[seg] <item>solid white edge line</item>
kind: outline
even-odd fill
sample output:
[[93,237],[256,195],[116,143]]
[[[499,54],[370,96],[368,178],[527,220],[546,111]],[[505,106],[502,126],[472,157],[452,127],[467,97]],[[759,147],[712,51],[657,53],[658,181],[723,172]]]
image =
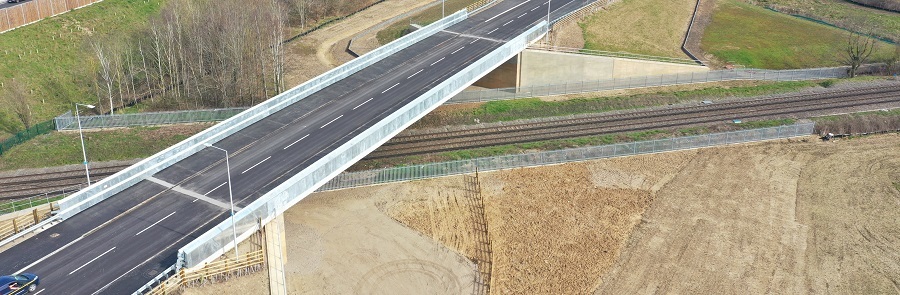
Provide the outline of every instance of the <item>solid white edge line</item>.
[[47,289],[42,289],[34,293],[34,295],[40,294],[42,292],[46,290]]
[[413,74],[408,77],[407,79],[409,79],[415,76],[423,71],[425,69],[420,69],[420,70]]
[[442,58],[436,61],[429,66],[433,66],[438,63],[444,60],[445,58],[446,57],[442,57]]
[[494,16],[486,20],[485,23],[490,21],[500,16],[525,4],[529,2],[531,0],[526,0],[526,1],[519,4],[509,9]]
[[68,247],[84,238],[84,236],[82,236],[65,245],[36,261],[20,270],[15,272],[16,273],[20,273],[24,272],[29,268],[30,268],[48,258],[53,256],[59,252],[67,248]]
[[452,52],[451,55],[456,53],[461,50],[465,48],[465,46],[462,47]]
[[382,92],[382,94],[386,92],[399,85],[401,83],[396,83],[396,84],[388,88]]
[[311,134],[308,134],[304,136],[297,140],[282,149],[287,149],[294,145],[295,144],[309,136]]
[[371,98],[367,100],[353,108],[352,110],[354,110],[365,104],[375,98]]
[[134,235],[137,236],[154,226],[168,218],[176,213],[178,211],[175,211],[164,217],[158,221],[152,224],[146,228]]
[[227,182],[223,182],[223,183],[216,187],[212,189],[205,194],[203,195],[207,195],[221,187],[225,185],[226,183],[227,185]]
[[68,275],[70,275],[78,271],[91,263],[95,261],[106,254],[116,249],[116,247],[112,247],[111,249],[103,253],[86,263],[85,264],[69,273]]
[[240,174],[243,174],[254,168],[271,158],[271,156],[269,156],[256,164],[245,170]]
[[342,117],[344,116],[342,115],[341,115],[336,118],[330,121],[324,125],[319,128],[321,129],[327,126],[337,120],[341,118]]

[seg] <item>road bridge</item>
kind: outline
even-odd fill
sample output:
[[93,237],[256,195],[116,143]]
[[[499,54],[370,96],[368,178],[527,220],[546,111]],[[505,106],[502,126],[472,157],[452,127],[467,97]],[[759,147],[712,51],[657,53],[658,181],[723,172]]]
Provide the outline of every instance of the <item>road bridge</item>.
[[[4,245],[18,238],[18,243],[0,254],[0,273],[30,272],[40,274],[43,294],[129,294],[171,266],[190,267],[216,257],[233,247],[231,239],[230,194],[238,211],[234,218],[240,238],[248,236],[259,223],[270,220],[436,107],[517,53],[545,33],[548,9],[552,11],[551,19],[557,19],[587,4],[582,0],[556,0],[551,2],[535,0],[505,0],[472,17],[462,11],[386,46],[393,49],[377,50],[267,101],[97,183],[60,202],[62,208],[55,218],[41,225],[44,230],[7,239]],[[206,144],[229,151],[229,161],[224,161],[225,153]],[[226,166],[230,166],[230,184]]]

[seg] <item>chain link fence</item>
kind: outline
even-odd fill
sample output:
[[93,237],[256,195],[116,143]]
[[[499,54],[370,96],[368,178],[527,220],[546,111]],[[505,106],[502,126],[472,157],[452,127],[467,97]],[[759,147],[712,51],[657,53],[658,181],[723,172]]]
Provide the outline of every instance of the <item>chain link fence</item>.
[[824,68],[788,70],[739,69],[662,75],[585,81],[578,81],[561,84],[492,89],[463,92],[449,100],[446,104],[470,103],[558,95],[576,94],[612,90],[679,85],[699,83],[744,80],[793,81],[838,78],[847,77],[847,67],[837,67],[833,68]]
[[25,130],[15,134],[11,137],[4,140],[0,143],[0,156],[14,147],[31,139],[40,135],[47,134],[54,130],[54,120],[50,120],[36,124]]
[[[109,128],[160,125],[188,123],[223,121],[248,109],[249,108],[225,108],[219,109],[177,111],[127,114],[80,116],[81,124],[81,129]],[[70,111],[55,118],[56,130],[77,130],[78,126],[75,115],[74,117]]]
[[537,166],[634,155],[698,148],[810,135],[814,130],[815,122],[748,130],[646,141],[597,146],[514,155],[490,157],[383,169],[342,173],[316,191],[326,191],[402,181],[407,181],[472,173],[479,171],[488,171]]

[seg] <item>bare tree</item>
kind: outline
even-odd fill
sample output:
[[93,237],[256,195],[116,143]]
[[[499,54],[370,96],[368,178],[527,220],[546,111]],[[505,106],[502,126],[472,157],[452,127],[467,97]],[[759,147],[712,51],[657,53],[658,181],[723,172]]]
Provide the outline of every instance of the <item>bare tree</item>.
[[875,51],[876,41],[873,37],[856,32],[851,32],[848,36],[847,46],[845,52],[846,54],[844,62],[851,68],[848,73],[851,78],[856,76],[857,71],[862,64],[866,63],[873,52]]
[[[18,79],[11,79],[6,82],[2,90],[2,103],[8,111],[14,114],[20,123],[27,129],[31,127],[33,122],[33,115],[31,107],[29,103],[29,92],[25,83]],[[16,129],[14,128],[5,128],[8,129]]]

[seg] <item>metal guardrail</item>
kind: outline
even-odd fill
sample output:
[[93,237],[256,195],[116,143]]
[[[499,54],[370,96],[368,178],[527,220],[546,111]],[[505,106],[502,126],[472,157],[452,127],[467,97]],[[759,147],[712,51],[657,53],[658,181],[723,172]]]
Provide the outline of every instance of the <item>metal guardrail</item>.
[[544,35],[547,29],[547,22],[542,22],[501,46],[407,104],[332,151],[244,208],[179,250],[178,267],[193,267],[215,258],[234,247],[237,241],[233,241],[231,229],[233,223],[238,233],[238,241],[245,239],[256,230],[260,224],[264,224],[279,215],[382,144],[432,110],[526,48],[528,44]]
[[624,78],[620,78],[586,81],[578,81],[559,84],[492,89],[463,92],[449,100],[446,104],[470,103],[547,96],[596,92],[601,91],[678,85],[712,82],[743,80],[792,81],[834,78],[843,78],[847,76],[847,67],[838,67],[836,68],[827,68],[792,70],[773,70],[743,69],[700,72]]
[[476,171],[488,171],[537,166],[634,155],[690,149],[722,145],[803,136],[813,134],[815,123],[799,124],[757,129],[646,141],[596,146],[504,156],[498,156],[401,167],[342,173],[321,187],[316,191],[327,191],[395,182],[416,180],[472,173]]

